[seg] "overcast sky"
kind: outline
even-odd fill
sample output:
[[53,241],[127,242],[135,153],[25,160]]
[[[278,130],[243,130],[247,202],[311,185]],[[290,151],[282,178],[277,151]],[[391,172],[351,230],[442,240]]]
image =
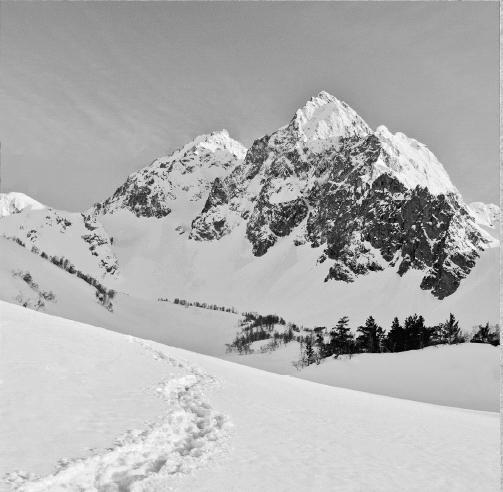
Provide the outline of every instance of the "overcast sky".
[[0,134],[2,142],[2,191],[22,191],[53,207],[80,211],[112,193],[130,172],[179,147],[198,134],[224,128],[245,145],[287,123],[297,108],[323,88],[348,103],[374,128],[383,123],[392,131],[401,131],[427,144],[443,164],[466,200],[499,201],[499,6],[497,2],[404,2],[240,3],[54,2],[46,3],[2,2],[0,24]]

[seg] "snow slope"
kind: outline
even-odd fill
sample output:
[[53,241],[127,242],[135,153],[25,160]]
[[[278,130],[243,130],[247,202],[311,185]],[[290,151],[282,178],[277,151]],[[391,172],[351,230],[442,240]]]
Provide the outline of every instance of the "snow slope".
[[319,365],[310,366],[297,373],[297,377],[333,386],[343,387],[407,399],[457,407],[499,412],[499,365],[500,348],[485,344],[462,344],[453,346],[442,346],[391,354],[358,354],[352,358],[328,359]]
[[[167,490],[196,491],[238,490],[257,491],[337,490],[346,491],[472,491],[475,483],[478,491],[498,491],[498,418],[497,413],[469,411],[368,394],[277,375],[179,349],[133,339],[88,326],[2,303],[2,351],[1,447],[3,471],[23,467],[27,472],[7,475],[11,484],[24,491],[129,490],[154,492]],[[48,476],[46,472],[64,455],[85,457],[68,462]],[[163,410],[152,426],[141,426],[159,410]],[[129,428],[137,428],[114,443],[114,436]],[[28,473],[37,469],[44,477],[37,479]],[[157,392],[162,400],[156,404],[152,396]],[[87,449],[99,447],[92,456]],[[33,409],[31,402],[41,402]]]
[[251,310],[263,313],[278,313],[286,319],[311,326],[334,323],[341,315],[348,315],[355,324],[361,324],[371,313],[382,325],[389,325],[396,314],[400,318],[418,311],[431,323],[443,321],[451,312],[455,313],[465,328],[470,329],[476,324],[484,321],[497,322],[499,318],[499,279],[497,265],[499,261],[499,248],[492,248],[482,252],[479,260],[458,291],[443,300],[435,299],[429,292],[418,289],[422,273],[413,269],[401,278],[393,268],[359,277],[353,283],[337,282],[324,282],[326,268],[316,262],[324,247],[312,248],[307,244],[295,246],[289,237],[282,238],[264,256],[255,257],[243,230],[239,229],[217,241],[205,242],[189,241],[175,229],[187,219],[177,211],[162,219],[139,219],[126,211],[100,217],[107,232],[115,238],[114,249],[120,265],[122,277],[118,288],[126,292],[137,292],[145,298],[177,297],[236,307],[241,311]]
[[25,210],[37,210],[46,208],[44,205],[23,193],[17,192],[10,192],[8,193],[0,193],[0,217],[6,216],[19,213]]
[[[0,309],[2,314],[0,371],[2,382],[0,437],[0,471],[7,474],[7,482],[21,490],[117,490],[129,490],[134,482],[148,483],[148,477],[161,469],[166,476],[191,468],[197,462],[216,451],[224,434],[225,417],[213,411],[202,395],[200,387],[212,385],[212,377],[181,360],[170,358],[158,352],[141,340],[123,336],[95,327],[41,314],[1,302]],[[59,461],[57,473],[39,482],[33,474],[48,475]]]
[[500,352],[499,348],[484,344],[463,344],[452,346],[434,346],[421,350],[414,350],[398,353],[370,354],[357,354],[350,359],[345,356],[338,359],[326,358],[319,365],[313,364],[298,371],[291,363],[298,361],[300,356],[300,348],[298,343],[294,341],[271,352],[261,353],[258,348],[262,342],[255,342],[251,346],[256,352],[249,354],[226,354],[224,358],[230,361],[323,384],[429,403],[476,410],[499,411],[499,390]]

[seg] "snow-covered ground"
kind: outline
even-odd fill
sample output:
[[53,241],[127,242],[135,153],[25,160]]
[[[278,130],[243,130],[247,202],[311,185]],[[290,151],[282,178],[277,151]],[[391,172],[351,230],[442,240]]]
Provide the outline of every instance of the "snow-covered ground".
[[[0,446],[2,473],[24,468],[25,473],[9,474],[11,482],[17,480],[19,490],[72,491],[76,490],[211,491],[230,490],[263,491],[311,490],[374,491],[474,491],[498,491],[498,414],[490,412],[479,412],[415,402],[344,389],[262,371],[204,355],[141,340],[1,302],[2,329]],[[59,458],[84,458],[67,462],[51,473]],[[28,474],[38,473],[44,478],[36,479]]]
[[[1,378],[0,461],[0,474],[6,474],[7,483],[24,490],[128,490],[133,483],[142,482],[146,488],[161,468],[166,476],[190,470],[194,463],[215,455],[225,434],[226,417],[214,411],[203,396],[203,390],[214,384],[214,378],[179,358],[172,358],[141,340],[87,325],[39,313],[1,302],[1,346],[0,369]],[[58,462],[57,472],[50,475]],[[36,474],[47,478],[37,480]]]
[[329,359],[318,365],[309,366],[295,375],[298,377],[329,385],[349,388],[374,393],[449,406],[498,412],[499,408],[499,365],[500,353],[499,348],[486,344],[461,344],[453,346],[441,346],[398,353],[382,354],[359,354],[351,358]]
[[487,344],[464,344],[448,346],[434,346],[421,350],[414,350],[397,353],[373,354],[357,354],[350,358],[344,356],[338,359],[331,358],[323,359],[319,365],[314,364],[299,370],[295,369],[291,362],[299,361],[300,353],[299,343],[295,342],[280,346],[277,350],[265,353],[259,351],[260,342],[256,342],[251,345],[255,352],[247,355],[234,353],[223,356],[227,360],[273,372],[292,376],[323,384],[429,403],[478,410],[499,411],[499,393],[500,349]]

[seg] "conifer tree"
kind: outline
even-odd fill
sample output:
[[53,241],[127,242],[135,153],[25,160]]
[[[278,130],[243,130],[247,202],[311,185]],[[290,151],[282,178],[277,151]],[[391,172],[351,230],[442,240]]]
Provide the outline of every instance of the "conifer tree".
[[365,352],[374,353],[382,351],[384,332],[382,328],[377,325],[373,317],[369,316],[366,321],[364,326],[360,326],[357,330],[360,335],[358,336],[356,341],[359,348]]
[[336,326],[332,330],[330,334],[330,355],[334,355],[336,357],[343,354],[352,354],[354,342],[354,338],[348,325],[350,319],[346,316],[339,319]]
[[313,348],[312,343],[311,337],[307,337],[305,347],[305,361],[306,365],[310,365],[314,363],[315,361],[315,356]]
[[473,336],[470,342],[473,343],[486,343],[490,344],[494,346],[499,346],[500,342],[499,326],[497,325],[492,331],[488,321],[485,325],[479,325],[478,330]]
[[390,330],[387,335],[386,340],[386,346],[389,351],[394,352],[399,352],[405,350],[404,330],[396,316],[393,320]]
[[464,342],[464,338],[459,327],[459,322],[455,318],[455,316],[451,313],[448,320],[447,320],[441,325],[440,332],[440,336],[442,343],[451,344],[456,344]]

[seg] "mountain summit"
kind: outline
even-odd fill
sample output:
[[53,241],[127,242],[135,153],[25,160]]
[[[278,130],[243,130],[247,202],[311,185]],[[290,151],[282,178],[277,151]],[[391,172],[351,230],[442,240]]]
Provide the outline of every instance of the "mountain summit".
[[411,268],[425,272],[420,288],[429,290],[440,299],[452,294],[474,265],[479,252],[491,243],[491,239],[476,223],[440,162],[426,146],[400,133],[393,134],[382,125],[374,133],[359,115],[346,104],[326,92],[322,92],[297,111],[289,124],[271,135],[256,140],[249,150],[243,163],[239,165],[224,179],[215,181],[203,210],[193,221],[190,237],[197,240],[218,240],[244,223],[254,256],[262,256],[282,238],[289,236],[296,245],[308,244],[313,248],[321,248],[318,262],[328,264],[325,280],[354,281],[358,276],[392,267],[402,276]]
[[212,182],[218,177],[224,175],[244,159],[247,150],[242,144],[231,138],[226,129],[197,137],[168,156],[156,159],[152,164],[131,174],[123,185],[118,188],[113,195],[102,203],[95,205],[95,211],[99,213],[112,213],[118,210],[127,209],[139,217],[164,217],[170,213],[173,202],[179,199],[193,201],[197,201],[207,194]]

